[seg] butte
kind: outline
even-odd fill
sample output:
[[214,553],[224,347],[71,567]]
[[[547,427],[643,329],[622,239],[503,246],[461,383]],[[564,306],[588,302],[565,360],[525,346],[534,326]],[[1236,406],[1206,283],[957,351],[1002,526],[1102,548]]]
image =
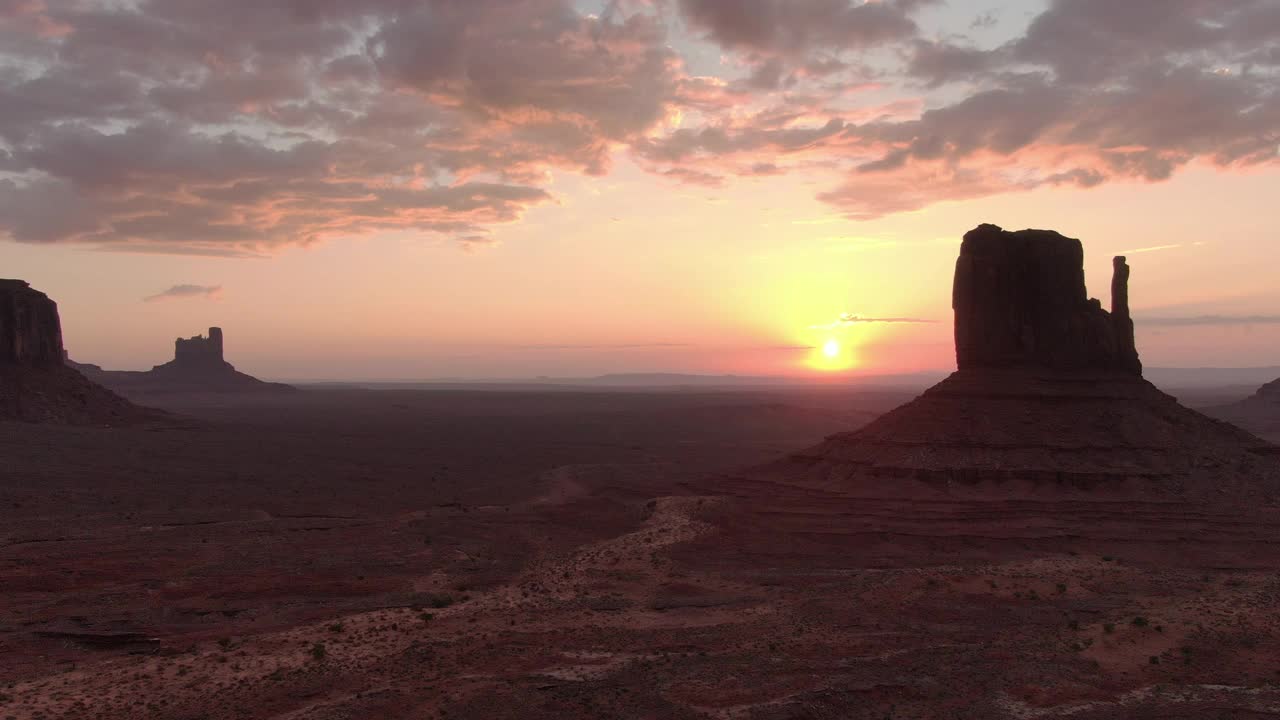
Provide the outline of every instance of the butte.
[[236,393],[287,392],[295,390],[292,386],[264,381],[239,371],[224,358],[224,336],[221,328],[211,327],[206,335],[175,339],[173,360],[153,367],[149,372],[104,370],[98,365],[71,363],[88,377],[128,397],[155,399],[155,395],[187,393]]
[[1081,242],[1047,230],[1008,231],[984,224],[964,236],[953,282],[957,371],[910,402],[853,431],[832,435],[820,444],[739,474],[693,483],[690,491],[725,498],[706,516],[720,531],[682,551],[692,564],[749,567],[857,568],[959,564],[1069,553],[1123,554],[1128,560],[1229,566],[1280,565],[1280,461],[1275,447],[1232,425],[1191,411],[1143,379],[1128,308],[1128,264],[1115,258],[1111,311],[1086,295]]

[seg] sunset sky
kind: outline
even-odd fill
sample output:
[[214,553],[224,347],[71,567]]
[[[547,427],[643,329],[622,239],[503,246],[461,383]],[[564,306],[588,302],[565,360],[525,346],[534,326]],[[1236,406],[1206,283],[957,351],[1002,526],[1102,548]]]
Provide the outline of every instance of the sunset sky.
[[952,369],[950,281],[961,235],[980,223],[1054,229],[1084,241],[1090,293],[1108,303],[1111,255],[1128,254],[1140,353],[1147,366],[1280,366],[1280,3],[1275,0],[467,0],[0,0],[0,277],[22,278],[58,301],[71,357],[113,369],[144,369],[170,358],[173,338],[224,327],[229,361],[253,375],[286,379],[498,378],[658,371],[812,376]]

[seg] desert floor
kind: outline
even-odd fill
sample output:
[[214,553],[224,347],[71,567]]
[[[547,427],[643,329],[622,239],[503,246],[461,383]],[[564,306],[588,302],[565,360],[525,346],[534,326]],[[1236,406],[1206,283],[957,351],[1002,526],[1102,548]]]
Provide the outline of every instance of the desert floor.
[[870,564],[816,532],[764,550],[734,543],[753,532],[713,480],[860,425],[910,397],[909,393],[803,389],[726,392],[550,392],[327,390],[255,398],[177,397],[164,399],[174,417],[137,428],[77,428],[0,424],[0,720],[34,718],[1064,718],[1280,718],[1280,582],[1273,544],[1216,566],[1183,560],[1171,539],[1167,556],[1135,555],[1101,535],[1030,544],[960,563],[914,538],[901,538],[908,560]]

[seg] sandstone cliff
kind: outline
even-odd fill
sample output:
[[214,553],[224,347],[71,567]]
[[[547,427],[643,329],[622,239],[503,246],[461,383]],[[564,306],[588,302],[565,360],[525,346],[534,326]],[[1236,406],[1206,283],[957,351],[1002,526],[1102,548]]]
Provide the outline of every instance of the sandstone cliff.
[[72,424],[115,424],[155,417],[154,413],[138,407],[89,380],[65,363],[60,319],[56,303],[21,280],[0,280],[0,419]]
[[12,279],[0,279],[0,363],[37,367],[59,366],[63,360],[62,332],[56,303],[43,293],[33,289],[24,281]]

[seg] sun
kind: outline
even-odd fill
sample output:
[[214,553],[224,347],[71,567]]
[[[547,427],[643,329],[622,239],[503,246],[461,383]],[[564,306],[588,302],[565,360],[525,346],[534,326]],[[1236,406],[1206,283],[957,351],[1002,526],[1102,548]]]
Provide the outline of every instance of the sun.
[[840,352],[840,347],[839,343],[836,339],[832,338],[827,340],[822,347],[822,351],[825,356],[833,359],[839,356]]

